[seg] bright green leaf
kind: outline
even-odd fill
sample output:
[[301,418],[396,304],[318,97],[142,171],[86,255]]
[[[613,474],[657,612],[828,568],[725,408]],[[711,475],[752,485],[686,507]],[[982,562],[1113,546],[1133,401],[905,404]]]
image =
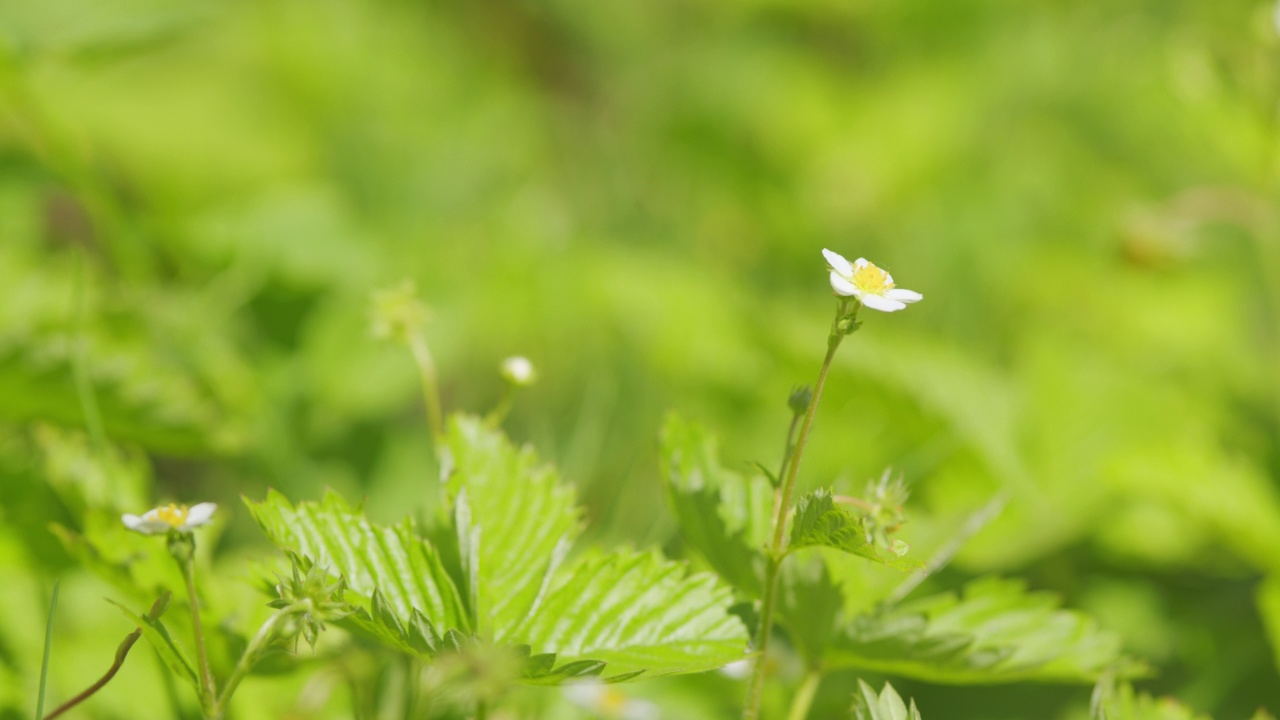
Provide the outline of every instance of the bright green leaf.
[[859,688],[854,697],[853,711],[856,720],[923,720],[913,700],[907,705],[892,686],[886,682],[882,691],[878,696],[872,687],[863,681],[858,680]]
[[882,550],[869,540],[863,521],[843,506],[836,503],[830,489],[820,488],[803,497],[797,504],[792,524],[790,549],[819,546],[832,548],[904,570],[916,569],[919,563],[901,558],[892,551]]
[[[415,609],[438,630],[469,627],[457,590],[444,568],[436,548],[416,535],[412,522],[406,521],[395,527],[376,526],[334,493],[328,492],[321,503],[304,502],[294,506],[278,492],[271,491],[262,503],[246,501],[251,512],[268,536],[281,548],[312,559],[346,579],[349,594],[356,596],[369,611],[368,615],[379,627],[408,644],[403,631],[413,620]],[[393,616],[399,623],[390,623]]]
[[506,641],[517,625],[524,621],[578,534],[581,521],[572,486],[561,483],[554,469],[541,463],[530,448],[516,448],[502,433],[473,417],[457,416],[450,422],[446,442],[447,485],[455,503],[454,520],[466,583],[466,594],[479,630],[491,631],[496,642]]
[[1208,716],[1197,714],[1191,709],[1171,698],[1155,698],[1146,694],[1137,694],[1129,684],[1122,684],[1116,689],[1108,691],[1095,710],[1095,720],[1211,720]]
[[554,586],[517,633],[520,641],[529,644],[535,654],[555,651],[561,664],[587,660],[604,661],[608,678],[644,670],[645,676],[706,671],[743,658],[748,632],[739,619],[727,612],[732,592],[707,573],[689,575],[684,564],[663,559],[655,553],[623,552],[588,556],[558,572]]
[[1107,669],[1117,668],[1122,674],[1139,674],[1142,668],[1123,658],[1118,636],[1098,629],[1092,619],[1082,613],[1058,609],[1058,599],[1046,593],[1028,593],[1021,582],[990,578],[970,583],[961,598],[949,593],[928,597],[855,619],[827,654],[827,666],[864,669],[939,683],[960,684],[990,684],[1029,680],[1061,682],[1093,682]]

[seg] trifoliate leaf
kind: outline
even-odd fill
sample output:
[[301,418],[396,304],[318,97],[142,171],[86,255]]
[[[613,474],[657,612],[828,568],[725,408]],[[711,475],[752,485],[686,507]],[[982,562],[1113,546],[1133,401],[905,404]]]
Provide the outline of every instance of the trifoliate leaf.
[[1082,613],[1059,609],[1057,599],[1046,593],[1028,593],[1021,582],[992,578],[970,583],[959,598],[949,593],[928,597],[854,620],[827,653],[826,666],[865,669],[932,682],[955,684],[990,684],[1030,680],[1060,682],[1092,682],[1109,669],[1115,669],[1122,675],[1141,675],[1142,667],[1123,657],[1118,636],[1099,630],[1093,620]]
[[663,471],[670,499],[684,539],[723,578],[754,598],[762,595],[765,560],[763,550],[769,539],[774,492],[768,480],[756,475],[748,478],[722,468],[718,461],[715,439],[700,426],[671,414],[664,424],[661,437]]
[[886,683],[881,693],[877,695],[872,687],[859,679],[859,689],[854,695],[853,709],[855,720],[923,720],[913,700],[907,705],[890,684]]

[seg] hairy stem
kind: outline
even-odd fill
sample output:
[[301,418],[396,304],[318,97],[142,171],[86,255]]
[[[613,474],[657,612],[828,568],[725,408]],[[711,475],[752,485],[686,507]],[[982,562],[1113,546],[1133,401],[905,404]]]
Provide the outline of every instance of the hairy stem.
[[847,331],[840,326],[842,322],[854,322],[861,305],[855,305],[851,315],[848,311],[850,300],[841,298],[838,302],[824,357],[810,402],[805,412],[798,437],[783,480],[774,518],[774,528],[766,574],[761,612],[755,647],[756,652],[743,716],[745,720],[754,720],[758,717],[762,694],[767,650],[770,639],[776,602],[778,577],[784,553],[786,524],[797,474],[833,359]]
[[188,557],[179,563],[182,569],[192,616],[193,632],[196,648],[200,687],[201,705],[208,717],[217,718],[217,688],[209,664],[199,610],[199,602],[196,590],[194,575],[194,558]]
[[414,360],[419,369],[428,419],[434,439],[443,436],[443,427],[441,403],[438,384],[438,377],[434,362],[428,347],[421,333],[415,332],[410,336],[409,343]]
[[794,698],[787,716],[787,720],[804,720],[807,716],[814,700],[817,690],[822,679],[822,672],[816,668],[810,670],[806,675],[804,681]]
[[266,620],[250,642],[241,656],[234,671],[228,679],[216,704],[216,716],[221,717],[226,711],[228,703],[241,681],[246,677],[258,660],[258,654],[266,644],[270,642],[279,622],[289,615],[301,609],[302,602],[280,609]]
[[[142,634],[140,627],[127,635],[118,647],[112,664],[102,677],[83,691],[64,703],[44,717],[44,720],[53,720],[89,698],[110,682],[122,666],[129,652]],[[150,621],[155,621],[162,615],[167,605],[169,597],[167,592],[153,604],[146,617]]]

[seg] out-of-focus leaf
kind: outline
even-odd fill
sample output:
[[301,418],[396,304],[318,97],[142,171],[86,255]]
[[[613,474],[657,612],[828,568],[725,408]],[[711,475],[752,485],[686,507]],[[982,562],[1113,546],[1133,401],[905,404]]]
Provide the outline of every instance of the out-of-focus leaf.
[[990,684],[1032,680],[1071,683],[1094,682],[1104,672],[1113,668],[1123,676],[1141,674],[1142,667],[1122,655],[1118,636],[1098,629],[1092,619],[1082,613],[1059,609],[1058,599],[1046,593],[1028,593],[1021,582],[992,578],[971,582],[960,597],[949,593],[928,597],[855,619],[827,653],[827,666],[859,668],[945,684]]
[[1261,618],[1266,629],[1276,664],[1280,668],[1280,576],[1273,575],[1266,578],[1260,585],[1257,591],[1256,601]]
[[663,472],[671,502],[683,537],[723,578],[745,593],[757,597],[762,594],[765,559],[763,549],[768,541],[774,491],[767,480],[759,476],[744,477],[723,468],[719,463],[715,439],[700,426],[671,413],[664,423],[661,436]]
[[878,696],[872,687],[860,679],[858,683],[859,687],[854,696],[853,712],[856,720],[923,720],[913,700],[909,704],[905,703],[892,686],[886,682],[881,692]]
[[811,667],[820,665],[828,645],[839,635],[837,629],[845,602],[842,587],[831,579],[826,560],[816,554],[788,558],[782,565],[778,594],[777,620],[785,629],[789,639]]
[[192,666],[175,643],[160,620],[151,620],[138,615],[123,605],[111,600],[107,601],[115,605],[133,622],[175,675],[187,681],[194,687],[198,686],[197,676]]
[[1136,693],[1130,684],[1124,683],[1107,695],[1095,708],[1095,720],[1211,720],[1208,716],[1196,713],[1190,708],[1171,698],[1155,698],[1149,695]]

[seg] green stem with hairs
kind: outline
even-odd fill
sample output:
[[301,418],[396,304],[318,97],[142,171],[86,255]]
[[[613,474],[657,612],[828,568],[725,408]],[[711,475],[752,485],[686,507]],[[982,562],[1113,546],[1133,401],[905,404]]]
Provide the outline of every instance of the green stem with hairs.
[[[762,697],[767,651],[770,639],[777,598],[777,587],[781,564],[785,554],[785,533],[792,495],[801,461],[829,372],[836,353],[845,336],[855,328],[856,316],[862,305],[855,300],[843,297],[838,299],[836,313],[828,339],[827,351],[823,360],[810,402],[805,412],[798,437],[783,479],[774,519],[774,529],[767,566],[760,620],[756,636],[755,648],[756,652],[743,715],[744,720],[754,720],[758,717]],[[855,302],[851,313],[848,307]]]

